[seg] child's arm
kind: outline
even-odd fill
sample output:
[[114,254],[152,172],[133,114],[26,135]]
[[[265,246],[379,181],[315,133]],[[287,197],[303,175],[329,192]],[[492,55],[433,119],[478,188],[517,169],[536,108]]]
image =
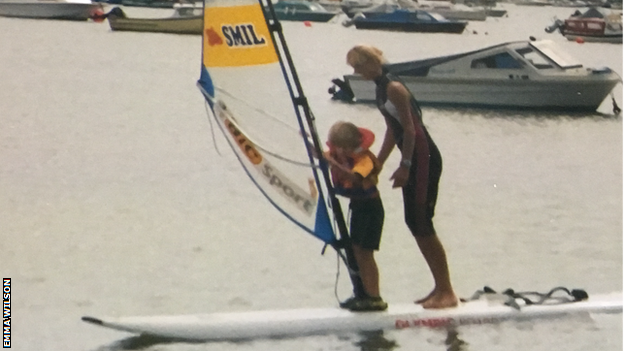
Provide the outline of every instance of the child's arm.
[[331,167],[335,170],[340,171],[341,175],[346,176],[350,181],[354,183],[354,185],[359,186],[364,177],[359,173],[355,173],[350,169],[341,164],[332,157],[330,152],[326,151],[323,155]]
[[303,137],[306,147],[312,156],[313,157],[318,159],[319,158],[315,148],[312,142],[306,137]]

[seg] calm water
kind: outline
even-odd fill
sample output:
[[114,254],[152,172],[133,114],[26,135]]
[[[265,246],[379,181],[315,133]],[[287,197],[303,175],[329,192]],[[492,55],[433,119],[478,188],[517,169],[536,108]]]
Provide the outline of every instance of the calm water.
[[[13,279],[13,349],[18,350],[461,350],[622,350],[622,315],[482,326],[461,327],[457,335],[441,330],[394,330],[381,335],[346,334],[236,343],[158,343],[81,323],[81,315],[145,315],[334,306],[335,255],[320,256],[322,245],[279,216],[250,183],[219,135],[213,140],[202,97],[194,85],[199,73],[200,37],[145,33],[112,33],[106,23],[81,23],[0,18],[0,248],[0,274]],[[454,286],[465,297],[486,285],[499,289],[546,291],[555,286],[586,289],[590,294],[622,291],[622,118],[612,116],[609,101],[592,115],[531,113],[425,108],[425,121],[442,152],[445,164],[435,225],[448,252]],[[622,45],[578,44],[543,31],[555,15],[565,19],[574,9],[507,6],[510,17],[469,24],[469,32],[461,35],[388,33],[344,28],[338,24],[284,23],[286,35],[321,133],[337,119],[348,119],[382,133],[382,120],[375,109],[331,101],[326,91],[332,79],[350,71],[344,62],[345,52],[356,43],[370,43],[381,47],[392,62],[466,51],[501,42],[537,37],[553,39],[587,66],[609,66],[622,75]],[[383,295],[390,303],[411,301],[429,292],[432,282],[425,264],[402,221],[400,194],[381,182],[387,215],[379,262]],[[170,12],[129,8],[128,16],[167,16]],[[337,292],[342,299],[349,296],[348,280],[343,269]],[[622,107],[622,85],[615,89],[616,102]],[[388,161],[398,163],[398,152]]]

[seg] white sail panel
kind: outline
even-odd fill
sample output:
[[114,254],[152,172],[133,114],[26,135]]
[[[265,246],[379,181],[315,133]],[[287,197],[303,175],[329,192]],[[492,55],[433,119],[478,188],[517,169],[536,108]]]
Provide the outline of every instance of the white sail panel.
[[311,155],[304,137],[307,131],[292,100],[292,93],[284,77],[283,69],[264,15],[261,3],[255,0],[205,0],[204,20],[202,74],[199,84],[221,129],[246,172],[261,191],[277,209],[304,229],[327,243],[333,243],[336,239],[332,229],[324,197],[325,185],[317,174],[317,161]]

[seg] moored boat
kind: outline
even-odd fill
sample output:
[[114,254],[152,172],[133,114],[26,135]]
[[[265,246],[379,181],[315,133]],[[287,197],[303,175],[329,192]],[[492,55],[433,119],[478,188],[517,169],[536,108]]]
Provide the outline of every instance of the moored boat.
[[353,25],[358,29],[372,29],[411,32],[442,33],[451,33],[458,34],[463,32],[467,24],[465,21],[456,21],[448,20],[438,14],[420,10],[397,9],[390,13],[376,15],[370,18],[360,14],[356,15],[352,20],[347,21],[342,24],[346,26]]
[[[550,41],[522,41],[505,43],[474,51],[446,56],[387,65],[387,69],[402,79],[421,104],[466,107],[506,108],[519,109],[595,111],[621,79],[615,72],[608,68],[587,68],[569,56]],[[335,98],[348,97],[360,102],[375,101],[375,86],[373,82],[365,80],[360,75],[344,75],[344,81],[336,80],[341,89],[332,91]]]
[[418,2],[418,9],[427,11],[437,13],[447,19],[452,20],[484,21],[487,19],[487,13],[484,7],[471,7],[461,4],[454,4],[449,1],[435,1],[423,0]]
[[578,10],[567,19],[563,21],[556,19],[553,25],[545,28],[546,32],[550,33],[557,30],[569,40],[589,42],[599,42],[622,43],[623,27],[621,11],[615,11],[605,8],[599,8],[593,7],[588,9],[584,14]]
[[[320,4],[318,3],[300,0],[282,0],[272,5],[278,20],[294,21],[328,22],[330,20],[340,13],[342,11],[329,11]],[[269,11],[269,9],[265,7],[265,11]]]
[[367,17],[372,17],[381,14],[390,13],[397,9],[401,8],[398,3],[386,2],[375,4],[365,6],[361,5],[352,4],[346,5],[342,7],[343,12],[350,18],[352,18],[356,15],[360,13]]
[[121,5],[128,7],[137,7],[158,8],[173,8],[176,3],[172,0],[120,0]]
[[44,1],[38,0],[4,0],[0,2],[0,16],[7,17],[41,19],[69,20],[80,21],[84,21],[99,16],[103,13],[103,6],[99,3],[94,3],[88,0],[84,1],[48,0]]
[[372,0],[340,0],[340,7],[343,13],[347,14],[349,17],[353,17],[354,14],[361,10],[368,8],[375,5],[375,2]]
[[507,15],[507,10],[501,8],[491,7],[484,7],[486,12],[486,15],[489,17],[503,17]]
[[449,20],[485,21],[487,17],[486,10],[482,7],[471,7],[460,4],[455,4],[445,1],[430,1],[426,0],[415,2],[408,0],[401,0],[397,1],[387,1],[364,8],[351,8],[343,9],[347,16],[351,18],[360,13],[369,18],[382,14],[386,14],[391,13],[398,9],[411,10],[422,10],[431,13],[436,13]]
[[203,29],[203,18],[201,14],[201,8],[185,7],[175,7],[173,16],[162,18],[129,18],[120,7],[115,7],[106,15],[110,26],[111,30],[116,31],[127,31],[150,32],[182,34],[201,34]]

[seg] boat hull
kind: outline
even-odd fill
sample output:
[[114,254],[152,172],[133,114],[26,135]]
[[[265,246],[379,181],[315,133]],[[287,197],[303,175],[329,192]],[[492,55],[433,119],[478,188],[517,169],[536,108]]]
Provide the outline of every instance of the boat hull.
[[50,2],[22,2],[0,1],[0,16],[7,17],[21,18],[42,19],[85,21],[102,12],[102,4],[76,3]]
[[357,29],[380,30],[400,31],[411,32],[442,33],[446,33],[459,34],[463,32],[466,26],[466,23],[410,23],[388,22],[383,22],[371,20],[355,20],[353,23]]
[[622,34],[606,35],[588,35],[585,33],[577,33],[568,31],[563,34],[569,41],[577,41],[581,40],[584,42],[597,42],[606,43],[623,44],[623,38]]
[[281,10],[275,10],[278,19],[288,21],[300,21],[323,22],[327,22],[336,16],[336,13],[312,12],[313,11],[308,12]]
[[522,306],[519,311],[498,301],[480,300],[464,303],[455,308],[438,310],[426,310],[416,304],[390,305],[387,311],[359,313],[337,308],[283,310],[167,316],[155,316],[111,318],[82,317],[83,321],[100,326],[127,332],[175,339],[204,341],[223,340],[241,340],[259,338],[282,337],[347,332],[355,332],[426,327],[441,327],[476,324],[498,323],[510,320],[527,320],[564,317],[568,315],[582,313],[622,313],[622,294],[589,297],[589,300],[571,303]]
[[123,18],[111,15],[109,15],[108,19],[111,30],[116,31],[127,31],[150,32],[164,33],[183,34],[194,34],[201,35],[203,30],[203,17],[201,16],[180,17],[170,18],[147,19],[141,18]]
[[410,10],[398,9],[391,12],[372,15],[373,16],[359,15],[355,16],[353,20],[349,21],[348,25],[354,24],[357,29],[372,29],[411,32],[442,33],[451,33],[458,34],[463,32],[468,22],[462,21],[450,21],[443,18],[439,15],[420,10]]
[[161,1],[141,0],[122,0],[121,5],[128,7],[137,7],[158,8],[174,8],[175,1]]
[[[401,77],[409,89],[421,104],[451,106],[550,110],[595,111],[608,95],[619,81],[619,77],[615,73],[604,77],[598,76],[593,79],[565,79],[538,80],[516,79],[487,80],[435,79],[407,77]],[[375,98],[375,85],[371,81],[367,81],[356,75],[348,75],[344,77],[354,94],[357,101],[364,102],[373,102]]]
[[490,17],[502,17],[506,15],[507,15],[507,10],[501,9],[486,8],[486,15]]
[[485,21],[487,18],[487,14],[484,8],[479,9],[463,10],[452,10],[454,9],[420,7],[420,9],[430,12],[437,13],[447,19],[452,20]]

